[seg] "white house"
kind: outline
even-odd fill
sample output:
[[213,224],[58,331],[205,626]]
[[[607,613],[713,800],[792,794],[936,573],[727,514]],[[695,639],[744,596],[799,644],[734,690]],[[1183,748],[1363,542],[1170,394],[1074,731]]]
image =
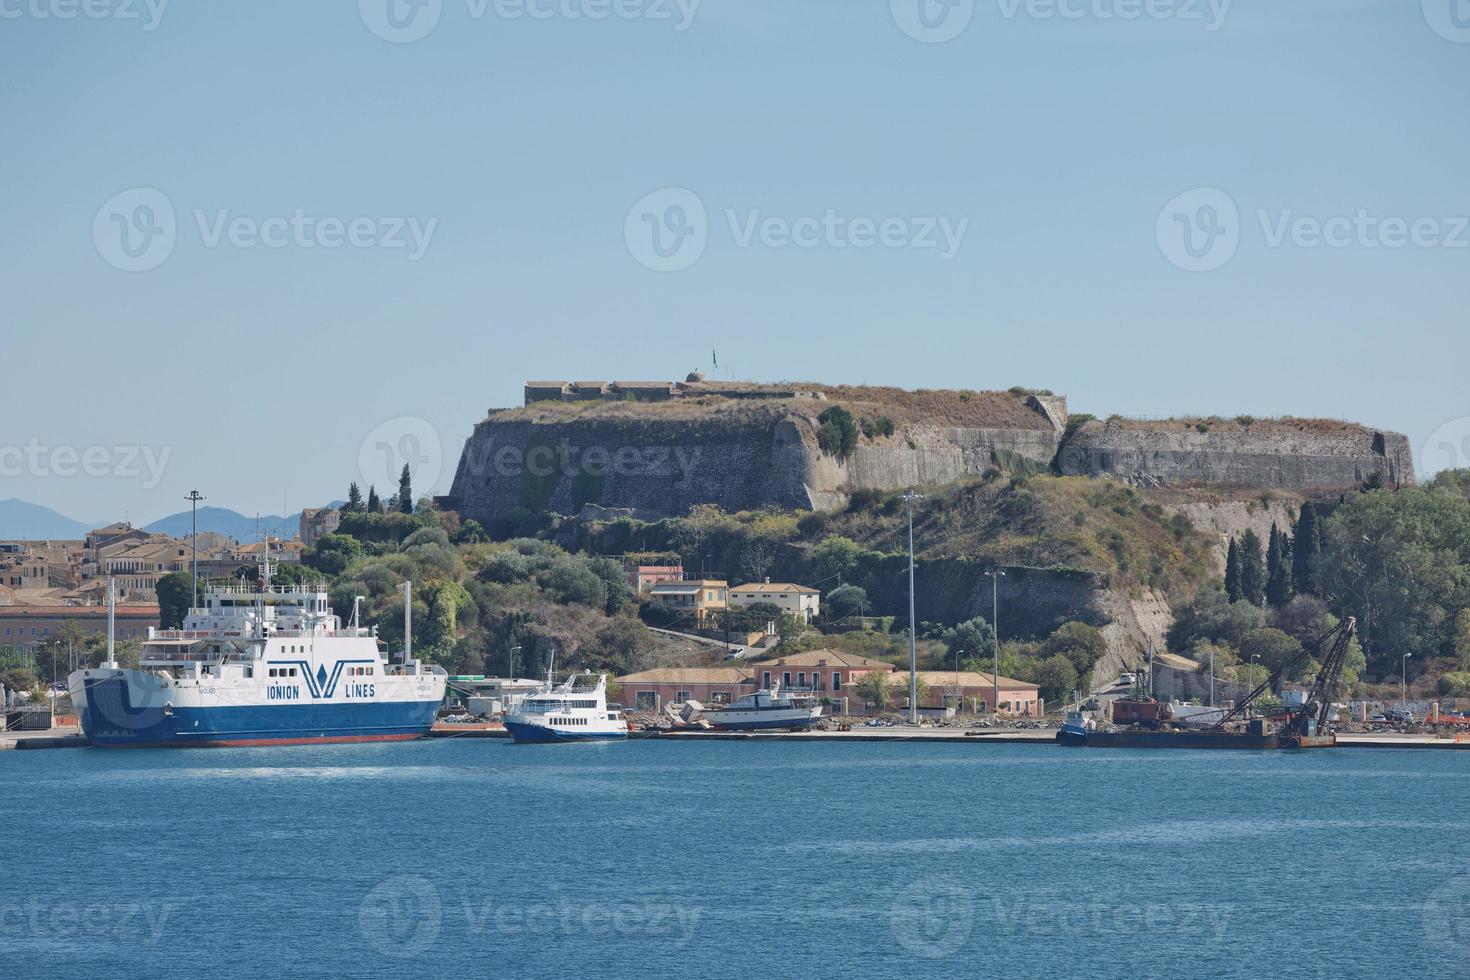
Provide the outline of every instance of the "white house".
[[739,586],[729,589],[729,605],[736,607],[746,607],[760,603],[767,603],[779,607],[783,612],[800,618],[808,623],[818,616],[820,609],[820,590],[792,583],[772,583],[768,580],[762,583],[754,583]]

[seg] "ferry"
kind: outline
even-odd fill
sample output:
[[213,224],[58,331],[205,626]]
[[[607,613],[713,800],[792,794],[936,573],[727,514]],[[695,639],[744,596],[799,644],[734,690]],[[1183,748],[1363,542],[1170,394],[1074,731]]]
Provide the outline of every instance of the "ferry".
[[265,558],[256,583],[207,589],[201,606],[190,608],[182,630],[148,629],[136,670],[120,666],[113,650],[115,599],[109,584],[108,659],[98,667],[72,672],[67,682],[85,737],[97,747],[250,746],[408,740],[427,735],[445,692],[447,673],[442,669],[411,658],[410,583],[405,583],[405,648],[400,663],[389,663],[374,629],[358,626],[356,600],[351,624],[344,627],[330,607],[325,586],[272,586],[272,562]]
[[595,682],[582,681],[591,674],[575,674],[554,688],[549,680],[538,693],[526,697],[502,719],[505,726],[516,743],[545,743],[625,740],[629,737],[629,727],[620,706],[606,704],[606,675],[598,674]]
[[817,698],[808,694],[783,694],[778,683],[768,689],[746,695],[728,706],[703,709],[702,718],[719,731],[750,731],[768,729],[807,730],[820,719],[823,709]]

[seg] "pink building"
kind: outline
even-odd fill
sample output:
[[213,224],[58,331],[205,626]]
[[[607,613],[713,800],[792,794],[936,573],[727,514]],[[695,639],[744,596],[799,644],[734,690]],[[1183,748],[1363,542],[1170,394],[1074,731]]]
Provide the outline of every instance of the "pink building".
[[685,575],[683,565],[640,565],[628,568],[627,572],[629,584],[636,594],[642,595],[650,592],[654,586],[661,582],[674,581],[682,581]]
[[874,671],[893,673],[895,668],[892,664],[830,649],[818,649],[767,660],[751,665],[760,686],[767,689],[778,681],[783,689],[807,691],[835,697],[849,696],[856,697],[854,689],[862,677]]
[[749,671],[738,667],[693,668],[669,667],[644,671],[616,678],[619,691],[616,699],[630,709],[644,711],[660,711],[665,704],[694,700],[708,705],[727,704],[757,689]]

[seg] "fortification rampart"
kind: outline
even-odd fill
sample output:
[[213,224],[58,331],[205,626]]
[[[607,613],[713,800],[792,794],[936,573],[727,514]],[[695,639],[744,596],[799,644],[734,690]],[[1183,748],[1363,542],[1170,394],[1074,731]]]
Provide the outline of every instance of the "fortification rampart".
[[1303,420],[1231,421],[1182,419],[1163,422],[1091,421],[1082,426],[1060,449],[1056,466],[1063,475],[1110,476],[1143,485],[1183,486],[1194,485],[1297,491],[1348,490],[1374,481],[1391,488],[1415,483],[1411,450],[1405,436],[1350,424]]

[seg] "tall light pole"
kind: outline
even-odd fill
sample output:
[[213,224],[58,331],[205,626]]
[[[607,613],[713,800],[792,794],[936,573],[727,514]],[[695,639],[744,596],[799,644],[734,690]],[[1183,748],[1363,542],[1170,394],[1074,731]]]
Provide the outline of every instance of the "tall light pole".
[[1210,707],[1214,708],[1215,692],[1215,678],[1213,662],[1213,645],[1210,650],[1209,659],[1210,681]]
[[983,573],[992,579],[992,628],[995,635],[993,657],[993,692],[992,711],[999,717],[999,699],[998,668],[1000,644],[998,625],[998,579],[1005,576],[1005,572],[997,568]]
[[908,505],[909,562],[908,567],[909,586],[910,654],[910,724],[918,725],[916,649],[916,623],[913,514],[913,506],[915,501],[923,499],[921,495],[911,491],[903,496]]
[[1406,661],[1413,656],[1412,652],[1404,654],[1401,660],[1401,665],[1402,701],[1407,702],[1407,688],[1406,665]]
[[191,502],[191,564],[192,588],[191,609],[198,606],[197,596],[198,586],[197,559],[197,503],[205,499],[198,490],[194,488],[185,499]]

